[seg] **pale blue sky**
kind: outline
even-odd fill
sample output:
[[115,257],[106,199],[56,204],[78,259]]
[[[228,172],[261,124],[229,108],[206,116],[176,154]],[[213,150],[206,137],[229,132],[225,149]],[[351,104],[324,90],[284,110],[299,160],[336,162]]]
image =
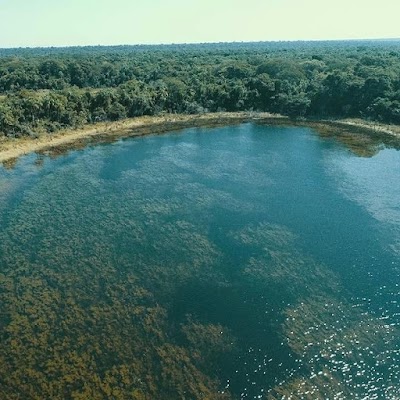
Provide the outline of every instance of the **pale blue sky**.
[[149,0],[145,1],[123,0],[0,0],[0,47],[92,45],[214,42],[227,41],[295,40],[378,38],[400,38],[400,0],[217,0]]

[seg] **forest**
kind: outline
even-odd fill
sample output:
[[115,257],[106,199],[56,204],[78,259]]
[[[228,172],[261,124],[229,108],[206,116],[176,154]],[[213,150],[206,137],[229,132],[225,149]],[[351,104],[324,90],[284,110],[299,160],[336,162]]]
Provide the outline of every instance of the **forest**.
[[0,135],[13,137],[32,136],[45,132],[51,133],[64,128],[75,128],[95,122],[120,120],[129,117],[167,113],[194,114],[223,111],[263,111],[285,115],[294,118],[325,119],[358,118],[392,124],[400,124],[400,41],[392,40],[375,41],[276,42],[138,46],[0,49]]

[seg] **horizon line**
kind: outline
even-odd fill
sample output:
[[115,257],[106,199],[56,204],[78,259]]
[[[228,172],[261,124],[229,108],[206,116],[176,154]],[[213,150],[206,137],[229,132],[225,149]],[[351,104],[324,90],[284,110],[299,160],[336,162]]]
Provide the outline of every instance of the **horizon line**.
[[148,43],[136,43],[128,44],[130,43],[110,44],[81,44],[59,45],[28,46],[0,47],[0,50],[13,50],[46,49],[57,49],[78,48],[101,47],[141,47],[172,46],[197,45],[240,44],[272,43],[298,43],[311,42],[315,43],[320,42],[372,42],[377,41],[381,42],[390,41],[400,41],[400,37],[394,37],[386,38],[358,38],[326,39],[287,39],[265,40],[243,41],[228,41],[180,42],[170,42]]

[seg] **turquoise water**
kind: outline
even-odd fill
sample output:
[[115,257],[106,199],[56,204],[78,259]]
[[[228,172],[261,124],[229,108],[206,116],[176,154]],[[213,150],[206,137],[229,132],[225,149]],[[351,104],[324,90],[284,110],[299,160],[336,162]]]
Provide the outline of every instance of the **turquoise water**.
[[0,392],[8,399],[88,399],[261,399],[265,398],[396,399],[400,398],[400,290],[399,286],[400,222],[400,152],[375,143],[364,158],[333,138],[321,138],[313,129],[244,124],[212,129],[200,128],[94,146],[56,158],[32,155],[22,158],[12,170],[0,169]]

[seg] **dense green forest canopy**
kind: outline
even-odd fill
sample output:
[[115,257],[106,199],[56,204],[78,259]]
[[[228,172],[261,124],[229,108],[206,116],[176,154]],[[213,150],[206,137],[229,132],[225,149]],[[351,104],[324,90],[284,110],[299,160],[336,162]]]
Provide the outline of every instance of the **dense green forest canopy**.
[[396,124],[400,124],[400,40],[372,41],[276,42],[180,45],[88,47],[22,49],[0,49],[0,133],[9,136],[34,135],[38,132],[53,132],[64,127],[76,127],[99,121],[110,121],[144,115],[156,115],[164,112],[193,114],[220,111],[266,111],[295,117],[334,118],[355,117]]

